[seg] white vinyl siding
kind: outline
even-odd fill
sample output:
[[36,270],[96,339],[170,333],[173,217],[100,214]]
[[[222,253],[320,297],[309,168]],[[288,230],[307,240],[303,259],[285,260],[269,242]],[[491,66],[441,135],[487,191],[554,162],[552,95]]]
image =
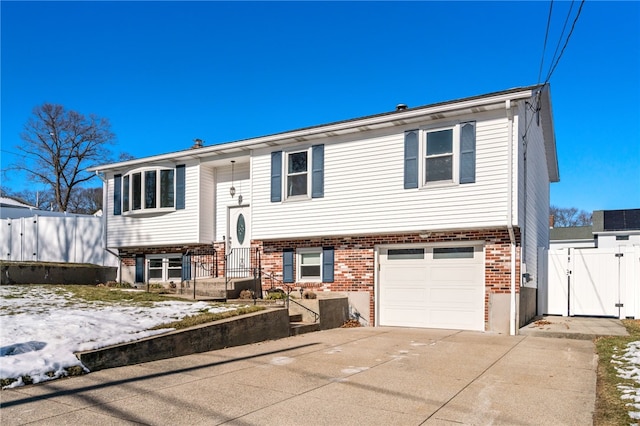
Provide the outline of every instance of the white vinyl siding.
[[108,179],[108,210],[104,210],[107,215],[108,247],[120,247],[150,245],[164,245],[194,243],[199,243],[199,195],[200,181],[199,165],[186,163],[185,190],[185,209],[155,214],[151,213],[138,216],[113,215],[113,174]]
[[[525,121],[523,104],[519,108],[522,119],[518,130],[520,135],[526,134],[527,147],[526,152],[526,165],[523,142],[519,144],[520,149],[518,155],[518,185],[520,197],[518,201],[518,224],[522,230],[522,263],[526,265],[523,271],[529,274],[532,280],[524,285],[534,287],[546,284],[547,271],[544,267],[545,263],[539,261],[538,256],[539,248],[549,249],[549,182],[545,148],[541,126],[537,125],[535,117],[529,110]],[[544,270],[538,271],[539,266]]]
[[[232,184],[232,171],[231,166],[218,167],[216,170],[216,204],[215,218],[216,222],[215,227],[215,241],[222,241],[226,239],[227,227],[227,215],[229,206],[238,206],[239,195],[243,197],[243,205],[250,205],[251,197],[250,172],[250,167],[249,163],[240,163],[236,162],[234,167],[233,180],[233,185],[236,189],[235,197],[231,197],[229,190]],[[252,238],[248,234],[246,238]],[[268,198],[269,193],[265,194]]]
[[[255,151],[253,160],[254,196],[252,206],[253,239],[262,239],[346,234],[359,234],[447,229],[478,228],[505,226],[506,222],[508,166],[507,133],[507,115],[503,111],[499,113],[487,113],[461,117],[458,122],[477,120],[476,135],[476,183],[464,185],[451,185],[405,190],[403,183],[403,144],[404,132],[416,127],[397,127],[393,132],[373,131],[350,137],[325,138],[324,198],[296,202],[274,203],[270,201],[270,150]],[[455,122],[432,123],[445,127]]]

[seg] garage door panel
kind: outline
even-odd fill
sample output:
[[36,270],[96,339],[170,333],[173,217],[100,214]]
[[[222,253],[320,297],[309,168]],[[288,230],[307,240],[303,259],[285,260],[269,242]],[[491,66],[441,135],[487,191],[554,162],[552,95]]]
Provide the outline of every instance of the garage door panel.
[[[429,298],[427,289],[425,288],[419,290],[409,289],[402,289],[391,289],[384,292],[383,296],[384,296],[388,306],[392,306],[396,305],[403,306],[423,306]],[[410,299],[406,299],[409,291],[412,296]]]
[[428,327],[428,316],[422,307],[410,307],[400,306],[402,307],[391,308],[386,310],[385,313],[384,323],[381,325],[392,326],[424,327]]
[[475,265],[467,265],[454,264],[450,265],[435,265],[430,268],[429,275],[429,279],[433,281],[444,281],[449,282],[458,281],[470,283],[477,282],[478,267]]
[[484,330],[484,261],[480,247],[473,248],[472,257],[462,258],[434,258],[432,249],[424,248],[426,255],[423,259],[387,259],[385,250],[381,249],[379,284],[380,325],[477,330]]
[[[452,306],[452,310],[459,306],[476,306],[478,301],[478,297],[481,296],[476,289],[470,289],[467,287],[437,287],[430,289],[428,298],[427,299],[429,305],[443,305]],[[452,304],[456,304],[453,307]]]
[[428,322],[430,327],[437,328],[462,329],[469,330],[475,330],[482,331],[484,327],[478,324],[478,318],[475,311],[448,309],[443,309],[439,310],[435,309],[429,312]]

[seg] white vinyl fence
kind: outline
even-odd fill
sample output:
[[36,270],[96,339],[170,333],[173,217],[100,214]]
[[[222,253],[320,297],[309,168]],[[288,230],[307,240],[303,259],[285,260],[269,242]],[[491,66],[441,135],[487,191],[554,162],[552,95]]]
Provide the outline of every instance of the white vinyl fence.
[[620,318],[640,318],[640,246],[621,246],[617,248],[568,248],[549,250],[549,271],[547,305],[543,312],[545,314],[569,316],[602,316]]
[[109,266],[117,265],[117,259],[103,249],[102,236],[102,218],[93,216],[40,216],[36,215],[31,217],[7,218],[0,220],[1,259],[15,261],[35,261],[87,263]]

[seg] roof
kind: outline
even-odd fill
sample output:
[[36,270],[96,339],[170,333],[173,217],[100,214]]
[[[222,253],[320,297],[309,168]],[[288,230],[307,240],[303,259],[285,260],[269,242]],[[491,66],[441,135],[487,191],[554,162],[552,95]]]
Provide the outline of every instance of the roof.
[[0,207],[5,207],[22,208],[29,209],[36,208],[20,200],[10,197],[3,196],[1,197],[0,198]]
[[182,161],[190,159],[203,159],[215,157],[232,158],[243,155],[248,155],[251,150],[272,147],[318,139],[324,137],[341,135],[366,130],[378,129],[418,122],[426,117],[442,118],[457,114],[463,111],[477,112],[495,109],[504,108],[505,102],[509,100],[527,99],[536,94],[540,93],[542,123],[550,182],[555,182],[559,179],[554,130],[548,84],[514,88],[502,91],[404,109],[293,130],[265,136],[189,149],[137,159],[91,167],[87,170],[98,172],[115,171],[153,162],[174,161]]
[[578,226],[576,227],[559,227],[550,229],[550,240],[553,241],[580,240],[593,240],[593,226]]

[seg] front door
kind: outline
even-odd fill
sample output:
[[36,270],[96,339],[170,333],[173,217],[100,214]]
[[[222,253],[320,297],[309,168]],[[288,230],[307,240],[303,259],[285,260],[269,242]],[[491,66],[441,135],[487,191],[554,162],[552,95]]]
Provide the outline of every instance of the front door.
[[252,274],[251,268],[250,231],[250,214],[249,206],[244,205],[240,206],[229,207],[228,215],[227,264],[227,277],[246,277]]

